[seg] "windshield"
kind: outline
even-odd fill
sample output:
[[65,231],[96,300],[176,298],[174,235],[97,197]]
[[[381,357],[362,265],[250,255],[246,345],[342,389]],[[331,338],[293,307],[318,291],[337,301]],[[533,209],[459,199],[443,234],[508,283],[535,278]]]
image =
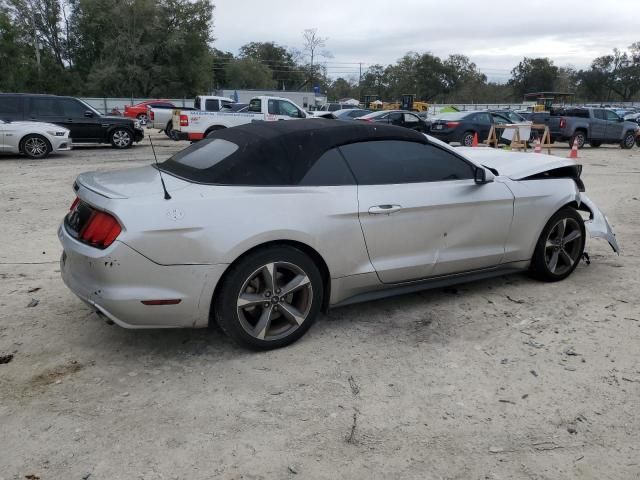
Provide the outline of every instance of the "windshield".
[[380,111],[376,112],[370,113],[359,118],[365,119],[369,119],[382,118],[388,115],[389,111]]
[[80,99],[76,99],[79,101],[88,109],[92,111],[97,116],[102,116],[102,114],[93,107],[84,101]]
[[470,112],[448,112],[440,114],[435,118],[438,120],[460,120],[468,116]]

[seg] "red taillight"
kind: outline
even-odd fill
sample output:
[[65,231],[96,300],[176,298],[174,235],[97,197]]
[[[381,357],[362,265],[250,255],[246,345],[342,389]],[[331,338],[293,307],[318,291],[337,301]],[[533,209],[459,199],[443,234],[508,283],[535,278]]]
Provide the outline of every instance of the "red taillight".
[[459,122],[447,122],[446,125],[447,128],[455,128],[461,123]]
[[72,203],[69,210],[72,211],[73,211],[79,202],[80,200],[77,196]]
[[189,124],[188,116],[186,115],[180,115],[180,126],[183,127],[188,126]]
[[107,213],[99,211],[95,211],[92,215],[89,221],[80,234],[80,238],[84,241],[98,248],[105,248],[112,244],[121,232],[121,226],[115,218]]
[[153,122],[154,118],[154,113],[151,109],[149,112],[149,116],[150,120],[152,120]]
[[560,120],[559,125],[560,128],[565,128],[566,124],[566,118],[562,117]]

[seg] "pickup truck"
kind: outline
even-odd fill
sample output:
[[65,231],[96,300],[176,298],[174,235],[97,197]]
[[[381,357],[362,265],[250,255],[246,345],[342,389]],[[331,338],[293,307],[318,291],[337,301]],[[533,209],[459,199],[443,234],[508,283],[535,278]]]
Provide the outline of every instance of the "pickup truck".
[[[173,128],[172,118],[175,107],[157,106],[156,107],[150,106],[147,110],[147,129],[157,129],[164,132],[167,136],[171,137]],[[232,108],[235,103],[232,99],[218,96],[197,96],[194,101],[194,107],[182,107],[181,110],[218,111],[228,108]]]
[[192,141],[196,141],[204,138],[213,131],[258,121],[271,121],[303,119],[311,116],[288,99],[279,97],[265,96],[258,96],[251,99],[246,111],[238,112],[212,111],[182,110],[178,109],[174,110],[172,119],[173,127],[172,138],[179,140],[187,139]]
[[587,142],[593,147],[598,147],[604,144],[620,144],[621,148],[627,149],[632,148],[640,131],[638,125],[632,122],[626,121],[611,110],[603,108],[583,107],[569,107],[548,112],[532,113],[528,117],[535,124],[546,124],[549,128],[552,141],[567,141],[571,145],[577,142],[577,147],[582,148]]

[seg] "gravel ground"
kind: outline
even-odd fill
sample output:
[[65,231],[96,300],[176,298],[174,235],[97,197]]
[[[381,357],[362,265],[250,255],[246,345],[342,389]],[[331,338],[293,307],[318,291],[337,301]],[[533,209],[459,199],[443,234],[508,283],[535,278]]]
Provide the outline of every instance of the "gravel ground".
[[[297,344],[278,351],[254,354],[233,346],[218,330],[131,331],[105,324],[66,289],[59,277],[57,226],[73,199],[71,185],[76,175],[90,169],[113,169],[150,163],[151,151],[146,142],[122,153],[104,147],[85,148],[37,162],[15,157],[0,157],[1,208],[0,253],[0,356],[13,354],[12,361],[0,365],[0,479],[284,479],[288,478],[495,479],[640,479],[640,149],[628,151],[611,146],[580,151],[588,195],[609,215],[624,253],[618,258],[602,240],[588,243],[592,265],[581,264],[568,280],[550,286],[520,274],[332,310]],[[186,145],[157,136],[157,151],[161,160]],[[556,154],[566,156],[568,148],[557,148]]]

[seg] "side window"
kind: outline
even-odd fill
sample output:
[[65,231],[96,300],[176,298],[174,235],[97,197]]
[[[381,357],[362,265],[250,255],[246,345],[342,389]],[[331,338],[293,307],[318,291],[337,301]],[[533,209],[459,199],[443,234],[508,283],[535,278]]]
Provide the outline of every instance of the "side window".
[[620,118],[617,113],[609,110],[606,111],[607,119],[609,121],[613,121],[617,122]]
[[302,118],[301,112],[292,103],[285,101],[279,101],[279,111],[281,115],[286,115],[290,117],[297,118]]
[[219,111],[219,101],[216,99],[207,99],[205,102],[205,110],[208,111]]
[[43,117],[60,117],[64,116],[64,112],[62,104],[59,99],[55,98],[37,97],[30,98],[30,113],[32,116]]
[[406,113],[404,115],[404,122],[407,124],[418,124],[420,121],[418,117],[414,115]]
[[606,120],[606,117],[605,110],[601,109],[595,109],[594,111],[593,109],[594,115],[594,117],[597,119]]
[[262,112],[261,101],[260,99],[252,99],[250,101],[248,110],[251,112],[258,112],[258,113]]
[[21,113],[21,105],[22,97],[8,96],[0,96],[0,115],[16,115]]
[[388,117],[390,121],[390,122],[394,123],[399,122],[402,120],[402,115],[404,114],[397,112],[392,112],[394,113],[390,113]]
[[223,100],[221,103],[222,108],[221,109],[227,108],[231,108],[231,107],[233,104],[233,102]]
[[194,104],[194,108],[197,110],[201,110],[201,101],[200,97],[196,97]]
[[278,102],[275,100],[270,99],[269,101],[268,99],[268,114],[276,115],[280,114],[280,112],[278,106]]
[[475,118],[477,122],[484,124],[488,124],[492,123],[490,114],[488,113],[478,113],[480,114],[476,114]]
[[338,104],[330,104],[328,109],[331,113],[332,112],[340,110],[340,105]]
[[358,184],[369,185],[415,183],[467,179],[472,179],[474,171],[472,166],[455,155],[435,146],[415,142],[399,141],[374,141],[346,145],[340,148],[356,178]]
[[306,173],[303,178],[299,181],[298,185],[303,186],[325,186],[354,185],[355,181],[342,156],[336,147],[328,151],[321,156]]
[[88,108],[75,100],[71,99],[61,99],[60,101],[63,107],[64,111],[64,116],[68,118],[77,118],[84,117],[84,113],[88,110]]

